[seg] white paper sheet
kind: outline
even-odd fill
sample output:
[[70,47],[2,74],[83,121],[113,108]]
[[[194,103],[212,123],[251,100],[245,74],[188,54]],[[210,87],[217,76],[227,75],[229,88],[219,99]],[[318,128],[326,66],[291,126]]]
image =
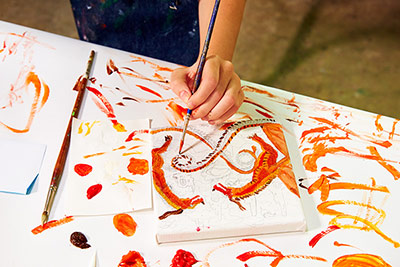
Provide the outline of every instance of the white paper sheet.
[[[149,121],[145,119],[141,120],[119,122],[119,129],[123,124],[124,131],[118,131],[110,120],[96,121],[83,121],[74,119],[72,129],[67,188],[66,212],[70,215],[92,215],[111,214],[151,208],[151,158],[150,154],[151,140],[148,132],[149,128]],[[94,196],[96,189],[100,191]],[[79,171],[86,168],[90,170]]]
[[18,141],[10,139],[0,139],[0,167],[1,171],[0,186],[0,191],[4,192],[22,194],[30,194],[40,170],[46,148],[44,144],[33,143],[25,141]]

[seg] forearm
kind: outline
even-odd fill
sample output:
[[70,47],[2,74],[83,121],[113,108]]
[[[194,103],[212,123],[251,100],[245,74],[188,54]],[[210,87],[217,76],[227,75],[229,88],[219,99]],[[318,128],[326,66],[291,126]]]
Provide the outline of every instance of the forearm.
[[[246,0],[221,0],[213,32],[208,51],[208,55],[217,55],[223,59],[231,61],[233,56],[244,10]],[[200,39],[200,49],[202,49],[207,32],[212,12],[215,2],[215,0],[199,0],[199,17]]]

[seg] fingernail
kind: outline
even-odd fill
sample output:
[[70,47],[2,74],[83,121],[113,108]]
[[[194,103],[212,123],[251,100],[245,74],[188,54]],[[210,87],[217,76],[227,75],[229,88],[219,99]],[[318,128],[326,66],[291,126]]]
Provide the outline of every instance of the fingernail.
[[187,105],[189,109],[193,109],[194,106],[192,102],[188,102]]
[[214,125],[215,123],[215,121],[210,121],[208,122],[210,125]]
[[189,97],[189,94],[185,91],[181,91],[179,95],[182,101],[184,101],[186,103]]

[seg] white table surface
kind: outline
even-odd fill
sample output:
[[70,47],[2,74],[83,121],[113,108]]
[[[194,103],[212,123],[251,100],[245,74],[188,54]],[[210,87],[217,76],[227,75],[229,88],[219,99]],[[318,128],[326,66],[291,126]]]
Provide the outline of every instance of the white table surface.
[[[169,266],[173,257],[178,249],[190,250],[200,262],[196,266],[206,266],[207,254],[214,251],[208,260],[211,266],[244,266],[236,257],[240,254],[250,250],[272,251],[256,242],[237,242],[244,237],[157,245],[155,238],[155,222],[152,210],[139,211],[131,214],[138,225],[136,233],[131,237],[124,236],[114,228],[111,216],[76,217],[72,222],[45,231],[37,236],[30,231],[39,224],[53,169],[76,95],[72,89],[79,76],[83,75],[90,50],[94,49],[97,53],[92,77],[97,79],[91,86],[98,87],[102,83],[104,92],[111,100],[117,119],[137,119],[145,116],[152,119],[152,126],[162,125],[169,121],[164,112],[166,103],[137,103],[127,101],[125,106],[116,105],[118,100],[129,94],[150,99],[149,95],[137,90],[136,84],[143,85],[163,94],[163,97],[174,97],[167,85],[145,80],[157,77],[169,78],[170,71],[164,71],[156,66],[176,68],[176,65],[24,27],[0,21],[0,97],[4,97],[23,69],[31,70],[50,87],[49,99],[42,109],[37,112],[28,131],[24,133],[14,133],[0,124],[0,136],[46,144],[47,149],[37,182],[31,194],[19,195],[0,193],[0,266],[93,266],[93,257],[100,267],[117,266],[122,256],[133,250],[139,251],[146,261],[147,266]],[[325,173],[323,167],[327,167],[339,173],[340,178],[328,180],[330,184],[339,182],[371,185],[374,179],[377,186],[386,186],[390,193],[356,189],[330,190],[328,198],[323,201],[319,190],[310,195],[306,189],[299,187],[303,207],[307,222],[307,231],[303,233],[291,233],[246,237],[255,238],[285,255],[303,255],[308,257],[285,257],[277,266],[332,266],[335,260],[342,256],[354,254],[367,254],[392,266],[400,266],[400,235],[399,226],[400,181],[395,172],[400,172],[400,125],[397,120],[272,88],[242,81],[247,100],[239,111],[254,118],[263,116],[256,110],[268,112],[281,121],[286,131],[290,155],[299,185],[309,186]],[[312,141],[300,139],[309,130],[327,126],[330,136],[349,137],[328,144],[332,147],[343,147],[356,154],[342,153],[329,153],[316,161],[317,169],[306,168],[302,163],[304,155],[310,154]],[[144,76],[140,78],[125,77],[125,82],[117,75],[108,75],[105,67],[111,58],[117,66],[128,66]],[[106,119],[106,115],[97,108],[87,93],[80,119]],[[50,219],[60,219],[67,215],[64,211],[63,186],[66,181],[62,179]],[[69,241],[70,234],[76,230],[85,233],[92,247],[85,250],[74,247]],[[343,227],[326,235],[313,248],[308,244],[314,236],[334,224],[333,219]],[[331,204],[338,200],[348,204],[330,206],[336,211],[344,212],[347,216],[323,214],[316,207],[322,203]],[[247,266],[268,266],[277,257],[256,257],[246,262]],[[371,154],[369,147],[375,147],[385,162],[393,168],[392,173],[374,158],[368,158]],[[372,207],[384,212],[386,216],[379,221]],[[10,116],[4,108],[0,113],[0,121],[6,120]],[[324,258],[326,261],[311,260],[309,256]],[[24,115],[16,114],[21,121],[20,125],[24,125]],[[152,64],[134,60],[141,58],[157,64]],[[116,93],[107,87],[124,89]],[[341,126],[334,129],[332,122]],[[327,121],[315,119],[324,117]],[[358,225],[362,229],[353,229]],[[376,264],[370,266],[385,266]]]

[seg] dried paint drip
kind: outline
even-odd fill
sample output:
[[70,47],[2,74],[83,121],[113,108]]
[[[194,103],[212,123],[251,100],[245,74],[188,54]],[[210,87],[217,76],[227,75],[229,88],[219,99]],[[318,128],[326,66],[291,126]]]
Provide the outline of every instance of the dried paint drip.
[[87,243],[88,241],[86,237],[83,233],[79,232],[73,232],[70,237],[70,242],[75,246],[82,249],[86,249],[91,247],[90,244]]
[[74,170],[78,175],[83,176],[85,176],[89,174],[92,170],[93,169],[92,166],[91,166],[87,164],[77,164],[74,166]]
[[116,214],[113,219],[113,223],[116,229],[124,235],[127,236],[133,236],[136,231],[137,224],[130,215],[126,214]]
[[194,265],[194,264],[198,262],[198,260],[196,260],[193,254],[187,251],[180,249],[179,249],[172,260],[170,267],[190,267]]
[[90,199],[91,199],[99,193],[102,189],[102,185],[101,184],[98,184],[90,186],[87,190],[87,198]]
[[141,256],[139,252],[135,251],[129,251],[128,254],[124,255],[121,260],[118,266],[119,267],[145,267],[147,266],[145,262],[143,257]]
[[72,216],[68,216],[59,220],[53,220],[46,223],[42,225],[40,225],[30,231],[35,235],[44,231],[45,230],[70,222],[74,219]]
[[134,175],[143,175],[149,172],[149,164],[147,160],[143,159],[130,158],[130,162],[127,168],[130,173]]
[[338,258],[332,263],[332,267],[346,267],[351,266],[370,267],[391,267],[391,265],[390,265],[383,260],[380,256],[369,254],[353,254],[349,255],[345,255]]

